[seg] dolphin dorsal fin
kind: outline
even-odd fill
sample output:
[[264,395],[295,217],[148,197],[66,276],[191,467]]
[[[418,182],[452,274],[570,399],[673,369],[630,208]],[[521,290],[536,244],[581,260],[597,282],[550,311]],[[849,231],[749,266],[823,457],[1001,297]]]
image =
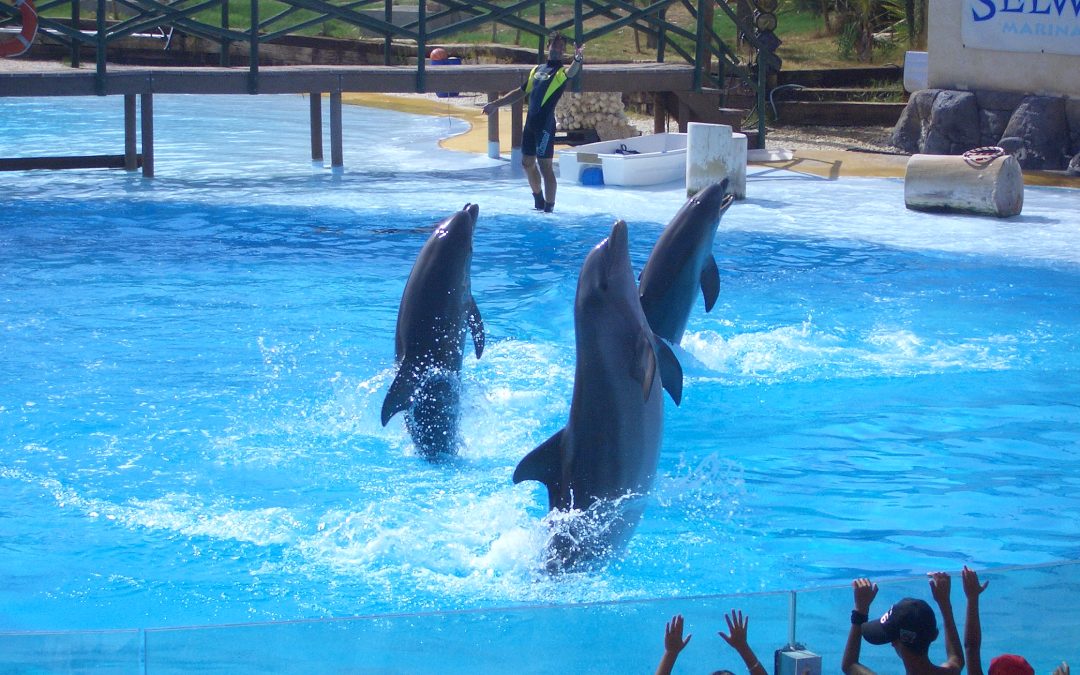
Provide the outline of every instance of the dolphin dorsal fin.
[[399,367],[398,372],[388,391],[383,403],[381,413],[381,420],[382,426],[386,426],[390,419],[396,414],[409,408],[415,388],[415,378],[410,373],[411,369],[406,367]]
[[681,365],[667,341],[657,335],[655,339],[663,387],[669,394],[676,405],[680,405],[683,385],[683,373]]
[[528,453],[518,464],[513,475],[513,483],[517,484],[527,480],[534,480],[545,484],[548,490],[549,506],[553,507],[560,489],[561,477],[562,453],[561,446],[564,429],[561,429]]
[[485,333],[483,321],[474,298],[470,294],[466,307],[467,323],[473,337],[476,358],[480,359],[484,349],[485,343]]
[[712,254],[709,254],[705,260],[700,277],[700,283],[705,302],[705,308],[706,312],[710,312],[719,296],[720,281],[717,264]]

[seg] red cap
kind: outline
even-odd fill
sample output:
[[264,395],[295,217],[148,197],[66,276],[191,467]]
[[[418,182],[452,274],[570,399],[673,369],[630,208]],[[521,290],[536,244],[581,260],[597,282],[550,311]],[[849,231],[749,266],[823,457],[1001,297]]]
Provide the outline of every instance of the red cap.
[[993,658],[989,666],[988,675],[1034,675],[1034,669],[1022,656],[1011,654],[1004,654]]

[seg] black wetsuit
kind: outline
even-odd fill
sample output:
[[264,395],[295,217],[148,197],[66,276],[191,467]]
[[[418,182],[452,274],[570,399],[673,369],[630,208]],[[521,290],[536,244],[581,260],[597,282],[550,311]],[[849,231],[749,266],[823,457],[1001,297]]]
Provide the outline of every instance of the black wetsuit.
[[555,108],[565,88],[567,77],[561,60],[549,60],[546,64],[535,67],[522,88],[529,96],[528,110],[522,136],[522,153],[540,158],[551,159],[554,154],[554,138],[556,127]]

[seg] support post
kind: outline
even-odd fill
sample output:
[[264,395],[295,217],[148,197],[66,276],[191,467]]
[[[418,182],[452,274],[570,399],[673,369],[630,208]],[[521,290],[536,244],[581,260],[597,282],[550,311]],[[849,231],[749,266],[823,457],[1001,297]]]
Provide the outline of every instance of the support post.
[[[231,41],[227,38],[223,38],[221,44],[220,51],[220,57],[219,62],[222,67],[230,67],[230,51]],[[230,27],[230,23],[229,0],[221,0],[221,27],[224,31],[228,31]]]
[[97,7],[96,27],[97,31],[96,38],[96,60],[95,83],[95,94],[102,96],[106,95],[106,41],[107,37],[106,18],[106,0],[98,0]]
[[330,118],[331,168],[339,168],[343,167],[343,145],[342,122],[342,95],[341,91],[335,91],[330,93]]
[[[73,37],[70,59],[70,64],[72,68],[79,68],[81,64],[81,40]],[[80,0],[72,0],[71,5],[71,22],[73,29],[81,35],[80,28],[81,21],[80,10]]]
[[[392,34],[387,33],[384,39],[384,65],[388,66],[392,65]],[[385,0],[384,15],[384,21],[389,25],[393,25],[393,0]]]
[[693,89],[696,93],[701,91],[703,80],[704,57],[706,41],[705,29],[706,5],[711,5],[711,1],[699,0],[697,4],[696,42],[695,59],[693,74]]
[[322,162],[324,158],[323,153],[322,120],[322,93],[314,91],[309,93],[310,123],[311,149],[311,157],[313,162]]
[[258,0],[251,0],[251,20],[249,41],[249,94],[258,94],[258,78],[259,42],[258,38],[259,34],[259,13]]
[[654,133],[662,133],[667,131],[667,117],[665,96],[664,92],[653,92],[653,99]]
[[422,0],[418,4],[418,22],[417,45],[417,72],[416,89],[417,93],[426,91],[426,56],[427,52],[426,45],[427,32],[426,23],[426,2]]
[[524,107],[525,104],[523,100],[519,100],[511,105],[511,160],[517,166],[521,164],[522,154],[523,119]]
[[757,60],[758,71],[757,86],[757,90],[758,130],[755,148],[760,149],[765,149],[766,121],[765,94],[767,83],[767,67],[759,49]]
[[[487,154],[489,158],[496,159],[500,157],[500,137],[499,118],[500,112],[496,108],[488,117],[487,121],[488,141],[488,150]],[[499,95],[497,92],[487,92],[488,103],[497,99]]]
[[[575,0],[574,7],[575,7],[574,26],[574,44],[580,44],[584,35],[583,20],[583,0]],[[582,78],[579,73],[579,76],[574,78],[573,90],[576,94],[582,92]]]
[[142,171],[144,178],[152,178],[154,174],[154,144],[153,121],[153,93],[144,93],[140,95],[141,105],[141,139],[143,160]]
[[124,120],[125,142],[124,169],[130,171],[136,170],[138,168],[136,140],[137,133],[136,114],[136,94],[124,94]]

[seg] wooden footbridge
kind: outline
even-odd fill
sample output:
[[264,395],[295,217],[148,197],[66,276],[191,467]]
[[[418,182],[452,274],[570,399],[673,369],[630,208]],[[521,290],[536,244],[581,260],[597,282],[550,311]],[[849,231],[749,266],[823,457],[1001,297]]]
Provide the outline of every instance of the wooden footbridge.
[[[312,158],[322,160],[322,108],[324,93],[329,97],[331,166],[343,166],[341,103],[343,93],[462,91],[488,92],[489,99],[521,85],[531,68],[529,63],[465,63],[451,67],[431,67],[424,57],[429,48],[448,42],[457,34],[493,24],[508,26],[536,40],[536,62],[544,60],[546,36],[558,30],[584,43],[628,26],[656,47],[654,62],[625,64],[588,64],[574,85],[577,91],[647,92],[653,94],[658,128],[670,112],[683,129],[689,121],[723,121],[725,96],[733,81],[755,92],[759,121],[758,140],[764,139],[764,100],[767,69],[779,66],[769,47],[723,2],[698,0],[620,1],[574,0],[571,14],[567,3],[541,0],[420,2],[409,14],[388,0],[244,0],[247,24],[235,29],[230,0],[97,0],[91,26],[81,18],[80,0],[45,0],[38,5],[39,27],[37,42],[23,58],[48,45],[68,51],[70,67],[55,63],[28,71],[0,69],[0,96],[116,96],[124,98],[125,153],[121,156],[0,159],[0,169],[119,166],[153,176],[153,98],[155,94],[310,94]],[[381,46],[381,64],[327,66],[266,64],[266,51],[285,38],[330,21],[353,27]],[[122,65],[120,61],[122,40],[154,30],[164,37],[176,31],[217,46],[219,65],[192,67]],[[719,36],[715,27],[722,21],[733,21],[759,56],[753,64],[744,62]],[[679,5],[695,24],[688,28],[669,20],[668,12]],[[109,21],[110,4],[125,9],[126,18]],[[93,69],[82,65],[82,55],[92,48],[96,60]],[[17,21],[18,11],[0,0],[0,15],[7,14]],[[521,104],[512,109],[513,129],[520,130]],[[489,120],[489,137],[498,142],[498,119]],[[141,136],[141,155],[136,148],[137,128]],[[521,146],[516,131],[512,146]]]

